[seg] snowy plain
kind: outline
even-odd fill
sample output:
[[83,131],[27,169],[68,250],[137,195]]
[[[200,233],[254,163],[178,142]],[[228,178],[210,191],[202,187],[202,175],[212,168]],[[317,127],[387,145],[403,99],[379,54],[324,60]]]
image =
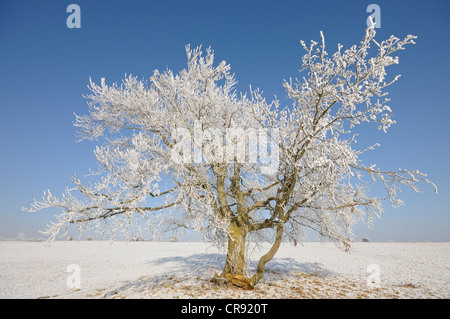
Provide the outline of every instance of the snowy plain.
[[[151,242],[57,241],[48,246],[41,242],[1,241],[0,246],[0,298],[365,298],[450,298],[450,243],[353,243],[351,253],[343,252],[331,243],[308,242],[295,246],[283,244],[274,259],[266,265],[266,274],[254,290],[244,290],[240,288],[220,286],[210,281],[214,274],[219,274],[225,260],[224,252],[201,242]],[[267,248],[252,251],[248,269],[250,276],[259,257]],[[78,276],[79,286],[73,284],[74,275]],[[70,265],[76,265],[80,272],[76,274]]]

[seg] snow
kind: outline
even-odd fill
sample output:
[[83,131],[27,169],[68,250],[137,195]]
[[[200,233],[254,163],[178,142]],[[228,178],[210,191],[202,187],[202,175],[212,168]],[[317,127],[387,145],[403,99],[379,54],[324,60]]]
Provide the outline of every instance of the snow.
[[[266,265],[266,274],[254,290],[246,291],[236,287],[218,286],[208,280],[216,273],[220,273],[225,258],[223,252],[204,243],[196,242],[136,242],[76,241],[69,242],[57,241],[48,246],[38,242],[4,241],[0,243],[0,298],[449,298],[450,268],[450,243],[353,243],[351,254],[338,250],[332,243],[309,242],[296,246],[283,244],[274,259]],[[80,289],[69,288],[68,279],[74,273],[66,272],[68,265],[78,265],[80,270]],[[379,268],[380,287],[369,285],[367,279],[378,274],[367,271],[371,264]],[[256,262],[266,248],[253,252],[248,271],[254,271]]]

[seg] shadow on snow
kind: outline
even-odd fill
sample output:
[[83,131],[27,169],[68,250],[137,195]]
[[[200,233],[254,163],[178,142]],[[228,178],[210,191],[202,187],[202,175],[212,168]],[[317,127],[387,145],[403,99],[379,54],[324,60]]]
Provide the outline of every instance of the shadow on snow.
[[[146,275],[136,280],[123,283],[120,287],[116,288],[105,293],[103,297],[106,298],[112,297],[120,292],[128,290],[142,291],[151,289],[166,283],[178,283],[190,279],[194,279],[204,283],[209,281],[215,274],[220,274],[225,263],[225,254],[205,253],[186,256],[178,256],[164,257],[153,260],[148,260],[147,264],[163,270],[163,271],[153,275]],[[273,258],[265,267],[265,274],[261,281],[266,282],[287,278],[303,273],[320,276],[328,276],[334,274],[325,268],[319,263],[300,262],[292,258]],[[257,265],[257,261],[251,261],[248,266],[249,275],[253,274]]]

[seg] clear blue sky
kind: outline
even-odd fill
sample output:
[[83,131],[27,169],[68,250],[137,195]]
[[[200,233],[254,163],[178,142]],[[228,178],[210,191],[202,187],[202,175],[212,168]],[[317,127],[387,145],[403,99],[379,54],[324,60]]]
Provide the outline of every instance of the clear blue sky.
[[[44,190],[50,189],[54,195],[62,193],[74,172],[81,176],[96,166],[92,142],[76,143],[73,113],[84,114],[89,110],[82,95],[86,93],[89,77],[98,82],[104,76],[108,83],[120,82],[125,73],[147,78],[157,69],[169,68],[176,71],[184,67],[186,60],[184,48],[185,44],[211,46],[215,51],[217,61],[227,60],[239,81],[238,91],[247,91],[249,86],[261,88],[269,99],[275,94],[283,101],[282,79],[297,76],[302,52],[299,41],[320,40],[319,30],[323,30],[329,53],[340,43],[347,46],[360,42],[366,26],[367,6],[374,2],[381,7],[381,26],[375,39],[381,40],[393,34],[401,38],[411,33],[418,36],[417,44],[399,53],[400,64],[389,68],[390,75],[400,73],[403,77],[389,90],[396,123],[385,135],[372,126],[361,127],[360,148],[379,141],[381,147],[365,156],[365,160],[385,169],[420,169],[439,187],[439,195],[434,194],[432,187],[421,184],[422,195],[406,190],[400,195],[407,205],[394,209],[386,202],[383,220],[376,221],[372,231],[359,225],[355,228],[356,238],[369,237],[375,241],[450,240],[450,153],[449,148],[450,124],[450,74],[449,61],[450,1],[356,1],[228,1],[92,1],[70,0],[36,1],[2,0],[0,4],[0,151],[0,237],[16,237],[19,232],[24,232],[26,237],[40,237],[39,233],[52,218],[52,210],[33,214],[22,212],[20,207],[29,205],[33,198],[41,198]],[[81,7],[81,29],[68,29],[66,8],[73,2]],[[373,194],[378,195],[379,187],[374,185]]]

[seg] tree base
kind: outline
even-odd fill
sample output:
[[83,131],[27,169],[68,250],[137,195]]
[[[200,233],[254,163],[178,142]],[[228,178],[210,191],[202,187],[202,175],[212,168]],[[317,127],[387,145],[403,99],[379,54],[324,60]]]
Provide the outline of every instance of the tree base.
[[241,288],[245,290],[250,290],[254,289],[254,285],[250,279],[245,276],[236,274],[230,274],[226,273],[228,274],[222,274],[218,276],[217,275],[211,279],[211,282],[215,283],[219,285],[231,286],[235,286]]

